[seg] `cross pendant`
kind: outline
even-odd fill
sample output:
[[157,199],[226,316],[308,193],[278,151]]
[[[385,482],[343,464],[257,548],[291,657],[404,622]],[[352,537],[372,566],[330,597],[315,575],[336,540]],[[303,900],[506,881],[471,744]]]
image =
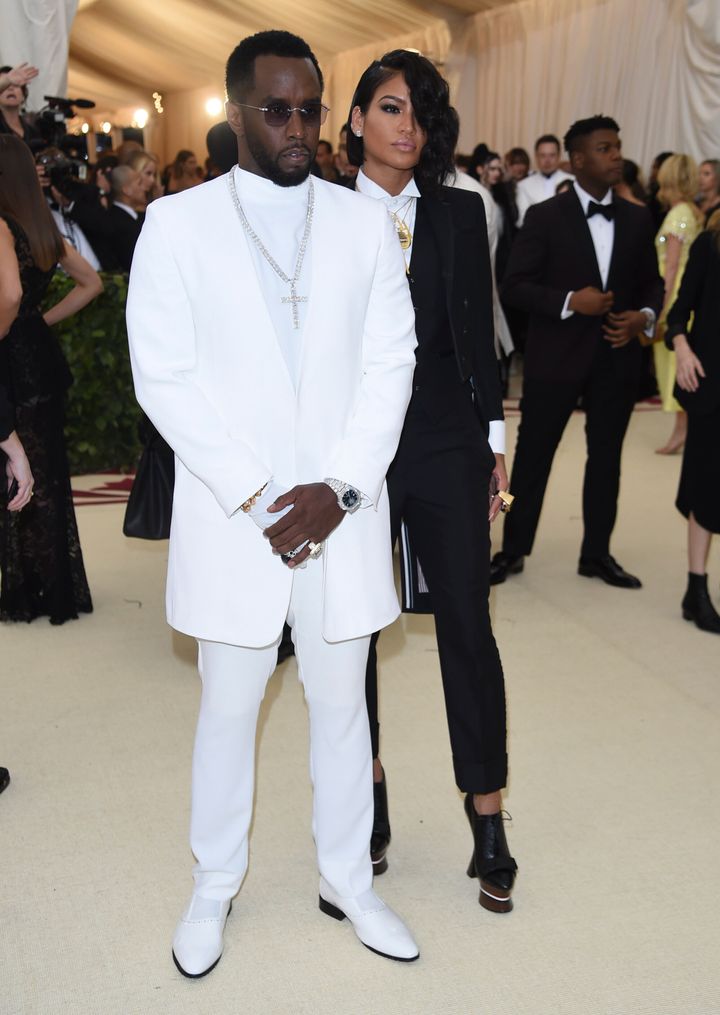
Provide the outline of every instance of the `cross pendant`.
[[295,330],[300,328],[298,304],[308,302],[308,297],[297,296],[296,285],[291,282],[290,291],[290,296],[281,298],[282,303],[288,303],[292,304],[293,325]]

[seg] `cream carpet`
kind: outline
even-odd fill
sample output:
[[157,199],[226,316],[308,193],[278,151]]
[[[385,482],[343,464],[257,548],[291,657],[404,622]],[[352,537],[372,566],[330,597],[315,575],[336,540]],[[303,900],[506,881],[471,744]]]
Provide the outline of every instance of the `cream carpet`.
[[[720,1013],[718,744],[720,740],[720,640],[683,622],[678,608],[685,581],[685,525],[673,506],[679,461],[652,454],[667,436],[671,420],[658,412],[637,412],[627,439],[615,556],[646,583],[642,592],[616,590],[575,574],[580,534],[580,474],[583,458],[582,417],[574,416],[556,459],[536,549],[523,574],[493,592],[494,623],[506,670],[510,721],[509,840],[520,867],[513,914],[496,916],[478,907],[476,884],[465,877],[471,838],[452,777],[432,625],[426,618],[405,618],[381,639],[383,735],[393,828],[390,868],[375,887],[409,922],[421,946],[419,963],[395,964],[364,950],[349,928],[319,913],[310,817],[306,716],[293,660],[280,667],[270,685],[262,713],[256,806],[249,873],[228,923],[225,956],[208,979],[190,983],[176,972],[169,953],[173,928],[192,886],[187,839],[190,755],[198,695],[193,644],[165,627],[162,606],[166,546],[123,539],[120,504],[81,507],[78,512],[96,613],[58,629],[43,622],[0,629],[0,762],[11,768],[13,783],[0,798],[0,1012],[4,1015],[453,1015],[710,1015]],[[711,591],[719,603],[720,555],[714,548]]]

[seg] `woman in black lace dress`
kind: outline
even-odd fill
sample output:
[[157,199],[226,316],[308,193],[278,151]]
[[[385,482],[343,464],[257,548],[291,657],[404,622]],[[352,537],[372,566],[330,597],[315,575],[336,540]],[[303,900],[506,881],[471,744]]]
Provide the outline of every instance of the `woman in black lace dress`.
[[[84,568],[71,495],[69,471],[63,431],[64,395],[73,378],[50,326],[80,310],[103,289],[98,275],[58,233],[41,191],[30,151],[17,136],[0,136],[0,319],[6,322],[0,330],[0,381],[14,406],[14,427],[32,465],[35,481],[33,500],[20,512],[0,512],[0,620],[30,621],[39,616],[49,616],[51,624],[59,624],[93,608]],[[42,316],[40,306],[57,264],[77,283],[67,296]]]

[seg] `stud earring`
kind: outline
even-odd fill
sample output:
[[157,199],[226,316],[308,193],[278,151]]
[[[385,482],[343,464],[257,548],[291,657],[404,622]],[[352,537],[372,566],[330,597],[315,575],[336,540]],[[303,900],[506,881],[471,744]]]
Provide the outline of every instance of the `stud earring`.
[[358,138],[361,138],[362,136],[362,131],[357,130],[355,133]]

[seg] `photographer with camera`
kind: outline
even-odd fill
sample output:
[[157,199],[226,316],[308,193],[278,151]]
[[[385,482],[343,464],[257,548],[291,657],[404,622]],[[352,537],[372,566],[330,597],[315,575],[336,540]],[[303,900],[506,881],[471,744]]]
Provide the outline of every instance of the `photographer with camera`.
[[70,159],[59,148],[46,148],[38,153],[35,160],[41,186],[58,229],[63,237],[90,263],[94,270],[100,270],[101,263],[91,241],[73,213],[76,205],[90,204],[95,203],[101,211],[99,200],[89,185],[79,179],[78,174],[79,169],[78,160]]
[[8,66],[0,67],[0,134],[13,134],[19,137],[29,145],[41,138],[39,131],[20,112],[28,95],[27,82],[33,79],[38,73],[37,69],[26,64],[22,64],[15,68]]
[[[105,266],[91,236],[103,236],[105,211],[100,203],[100,196],[96,189],[82,180],[79,175],[81,171],[85,174],[88,166],[80,160],[69,158],[60,148],[50,147],[40,151],[35,159],[40,184],[56,224],[62,236],[97,270]],[[91,235],[87,235],[86,223]]]

